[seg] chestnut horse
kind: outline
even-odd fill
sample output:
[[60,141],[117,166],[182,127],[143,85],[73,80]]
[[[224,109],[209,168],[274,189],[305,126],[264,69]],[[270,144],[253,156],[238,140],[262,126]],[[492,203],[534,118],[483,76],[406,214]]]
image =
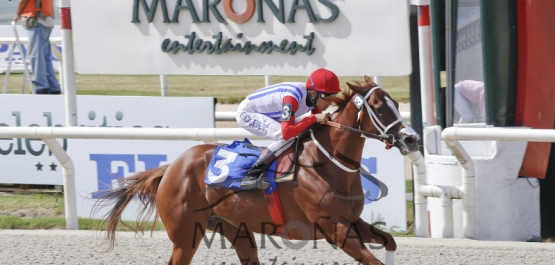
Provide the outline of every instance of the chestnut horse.
[[[126,185],[108,192],[96,205],[115,204],[106,216],[106,239],[111,249],[114,244],[116,227],[126,206],[135,196],[143,202],[143,221],[154,213],[160,217],[173,244],[173,252],[168,264],[190,264],[204,233],[196,231],[199,227],[206,228],[212,215],[217,216],[219,228],[213,231],[223,234],[233,245],[242,264],[260,264],[253,233],[276,235],[298,240],[311,240],[324,239],[340,248],[355,260],[363,264],[382,264],[363,243],[378,243],[384,245],[387,259],[395,254],[396,244],[392,236],[363,221],[360,216],[364,206],[364,195],[358,170],[366,137],[376,136],[390,146],[395,146],[404,155],[418,150],[419,135],[400,117],[398,103],[368,77],[364,76],[365,82],[346,83],[351,91],[344,91],[341,97],[326,97],[339,107],[332,115],[332,122],[342,126],[317,125],[311,136],[300,139],[297,162],[301,165],[318,165],[296,167],[295,181],[279,183],[277,191],[280,197],[286,222],[296,224],[296,229],[290,229],[278,235],[275,229],[268,229],[267,225],[273,223],[262,192],[258,190],[247,191],[223,188],[212,189],[204,182],[205,172],[217,145],[205,144],[192,147],[170,164],[149,170],[123,179]],[[238,240],[234,237],[239,233],[250,236],[249,240]],[[299,225],[309,229],[297,229]],[[140,223],[138,230],[143,231]]]

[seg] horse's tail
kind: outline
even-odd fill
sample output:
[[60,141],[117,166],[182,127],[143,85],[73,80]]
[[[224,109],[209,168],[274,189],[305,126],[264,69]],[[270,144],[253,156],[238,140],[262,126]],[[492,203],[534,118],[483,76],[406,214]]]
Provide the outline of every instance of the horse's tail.
[[[111,209],[103,216],[103,220],[98,224],[97,229],[107,231],[103,242],[108,244],[106,251],[112,250],[115,244],[115,235],[117,227],[120,222],[124,225],[132,229],[137,233],[143,233],[145,224],[149,220],[153,213],[155,213],[154,222],[151,231],[153,231],[159,216],[155,206],[156,200],[156,193],[160,182],[168,165],[157,167],[120,180],[125,184],[121,187],[107,191],[104,194],[93,206],[93,217],[102,208],[113,205]],[[122,213],[126,207],[136,196],[139,199],[142,205],[138,215],[136,227],[132,227],[121,220]]]

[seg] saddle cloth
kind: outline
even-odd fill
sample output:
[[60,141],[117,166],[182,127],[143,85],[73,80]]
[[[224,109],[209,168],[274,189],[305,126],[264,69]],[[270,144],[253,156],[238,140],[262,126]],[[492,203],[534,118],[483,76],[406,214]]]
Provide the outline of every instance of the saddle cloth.
[[[217,147],[211,159],[205,175],[204,181],[206,184],[230,188],[235,188],[240,189],[241,180],[256,161],[261,153],[262,148],[254,146],[246,137],[244,141],[235,141],[228,145],[221,145]],[[277,159],[273,162],[266,174],[266,181],[272,185],[266,192],[269,193],[273,192],[276,188],[275,182],[291,181],[294,177],[294,153],[292,147],[287,150]]]

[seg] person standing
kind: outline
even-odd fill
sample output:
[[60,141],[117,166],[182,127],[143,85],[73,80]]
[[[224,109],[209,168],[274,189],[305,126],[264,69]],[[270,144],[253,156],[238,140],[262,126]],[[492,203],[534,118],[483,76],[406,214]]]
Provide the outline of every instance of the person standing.
[[485,100],[484,83],[479,81],[468,80],[464,80],[457,83],[454,87],[454,106],[460,117],[459,123],[484,122],[485,120]]
[[12,19],[16,22],[20,20],[27,31],[29,40],[29,56],[34,76],[35,94],[61,94],[61,89],[54,70],[51,59],[52,55],[51,53],[50,36],[55,23],[53,0],[19,0],[16,16]]
[[[262,88],[250,94],[243,100],[238,108],[236,119],[240,126],[255,135],[274,140],[262,153],[258,159],[247,173],[241,184],[243,188],[265,188],[266,183],[262,182],[260,177],[273,161],[291,145],[295,136],[299,135],[314,123],[329,120],[329,113],[321,113],[333,103],[325,98],[341,91],[339,81],[334,73],[321,67],[310,74],[306,83],[298,82],[286,82]],[[312,114],[295,124],[295,118],[308,113]]]

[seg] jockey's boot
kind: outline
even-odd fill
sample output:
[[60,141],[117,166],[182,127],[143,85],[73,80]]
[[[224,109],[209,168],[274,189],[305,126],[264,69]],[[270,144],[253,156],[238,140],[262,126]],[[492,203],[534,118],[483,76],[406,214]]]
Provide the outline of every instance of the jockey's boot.
[[276,159],[275,152],[268,149],[264,149],[261,154],[259,158],[252,166],[247,172],[241,182],[240,186],[244,189],[267,189],[271,186],[269,183],[263,180],[264,174],[268,169],[273,161]]

